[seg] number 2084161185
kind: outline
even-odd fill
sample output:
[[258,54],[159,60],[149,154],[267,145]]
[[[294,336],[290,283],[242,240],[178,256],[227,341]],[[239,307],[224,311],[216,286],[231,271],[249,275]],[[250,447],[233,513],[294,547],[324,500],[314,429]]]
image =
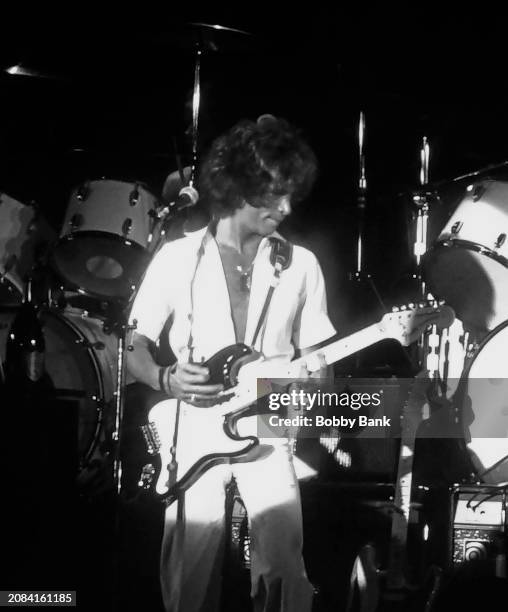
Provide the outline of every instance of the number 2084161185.
[[17,607],[28,606],[32,607],[41,606],[52,606],[56,607],[63,606],[76,606],[76,591],[0,591],[0,607]]

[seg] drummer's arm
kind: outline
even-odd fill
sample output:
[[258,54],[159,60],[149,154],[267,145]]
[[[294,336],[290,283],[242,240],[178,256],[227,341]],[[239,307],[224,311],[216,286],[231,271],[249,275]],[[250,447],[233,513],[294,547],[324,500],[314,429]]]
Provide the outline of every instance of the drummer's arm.
[[133,349],[127,353],[127,367],[128,371],[136,380],[145,384],[157,390],[160,390],[159,376],[161,368],[156,362],[153,355],[154,342],[146,336],[135,332],[131,344]]

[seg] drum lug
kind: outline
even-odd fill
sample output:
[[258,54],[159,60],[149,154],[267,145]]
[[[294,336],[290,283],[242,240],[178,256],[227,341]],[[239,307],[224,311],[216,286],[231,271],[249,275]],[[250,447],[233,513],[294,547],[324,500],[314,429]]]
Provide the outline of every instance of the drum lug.
[[122,226],[122,232],[124,237],[127,237],[131,231],[133,223],[131,218],[126,218]]
[[78,201],[83,202],[88,198],[90,191],[89,184],[90,183],[86,182],[79,187],[76,194],[76,197]]
[[83,223],[83,216],[80,214],[74,214],[71,218],[69,222],[72,231],[74,231],[80,227]]
[[501,233],[498,237],[495,243],[495,248],[498,249],[505,243],[506,239],[506,233]]
[[474,186],[472,194],[472,198],[473,202],[475,202],[479,201],[484,194],[486,190],[485,184],[481,183]]
[[130,194],[129,196],[129,200],[130,206],[136,206],[139,202],[139,189],[137,184],[135,184],[135,186],[133,190]]
[[463,226],[463,222],[461,221],[456,221],[451,228],[451,234],[454,235],[458,234],[461,230]]

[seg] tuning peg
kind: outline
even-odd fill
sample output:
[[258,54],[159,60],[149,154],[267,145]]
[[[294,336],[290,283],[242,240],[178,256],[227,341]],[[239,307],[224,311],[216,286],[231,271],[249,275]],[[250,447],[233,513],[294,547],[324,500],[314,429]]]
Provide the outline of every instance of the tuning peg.
[[400,309],[398,307],[394,306],[393,308],[392,306],[392,312],[399,312]]
[[405,311],[407,308],[407,306],[405,305],[401,305],[400,308],[401,311]]
[[410,309],[414,309],[415,308],[415,304],[413,303],[409,303],[408,306]]

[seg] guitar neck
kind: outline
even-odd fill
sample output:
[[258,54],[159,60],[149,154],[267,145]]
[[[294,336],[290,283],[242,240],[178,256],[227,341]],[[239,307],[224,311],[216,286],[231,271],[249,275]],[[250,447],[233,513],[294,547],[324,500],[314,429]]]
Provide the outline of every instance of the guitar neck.
[[303,365],[311,372],[317,371],[321,368],[320,355],[328,366],[363,349],[368,347],[382,339],[391,337],[377,323],[369,326],[346,337],[309,353],[291,362],[288,366],[287,373],[288,377],[297,377]]

